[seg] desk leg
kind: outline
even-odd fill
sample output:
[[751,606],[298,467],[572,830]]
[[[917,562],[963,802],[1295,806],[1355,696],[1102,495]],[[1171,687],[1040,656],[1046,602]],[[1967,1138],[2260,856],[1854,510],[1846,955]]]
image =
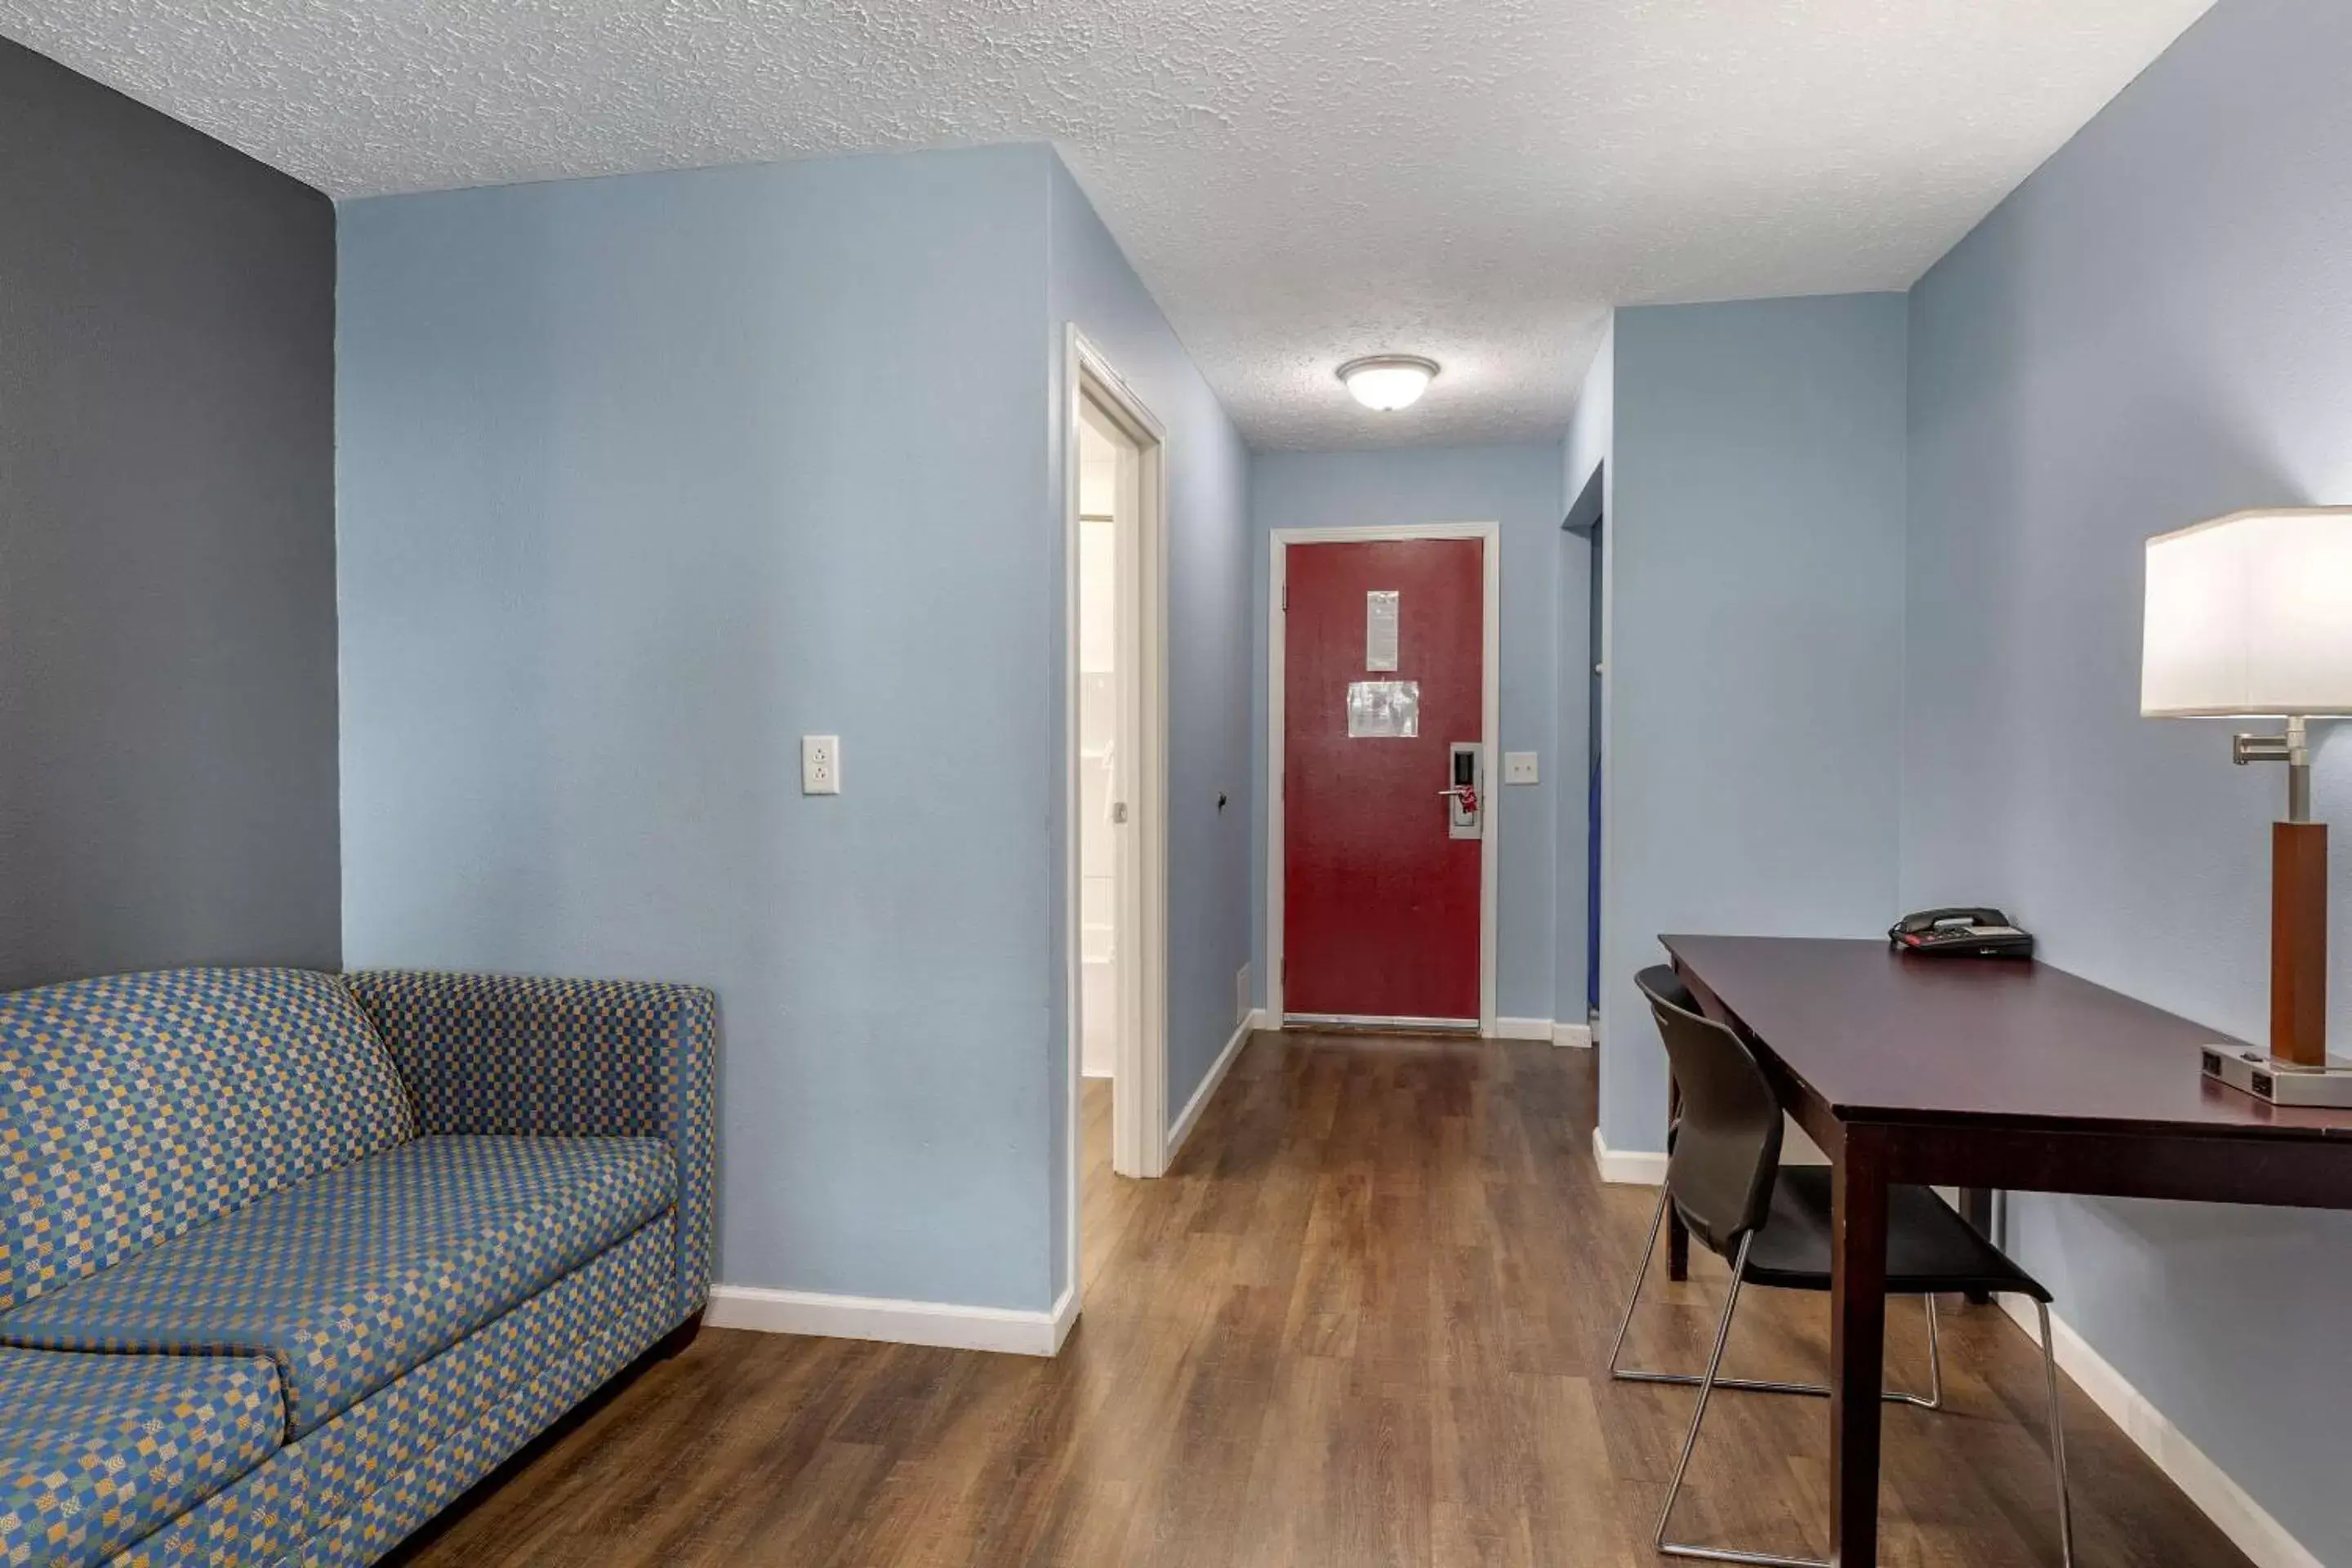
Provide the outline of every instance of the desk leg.
[[1836,1156],[1833,1173],[1832,1397],[1832,1563],[1837,1568],[1876,1568],[1878,1505],[1885,1338],[1888,1193],[1885,1150],[1873,1136],[1849,1130]]
[[[1993,1194],[1990,1188],[1971,1187],[1960,1189],[1960,1214],[1983,1236],[1991,1239],[1993,1229]],[[1992,1299],[1989,1292],[1972,1290],[1966,1298],[1973,1305],[1981,1306],[1989,1304]]]
[[[1678,1282],[1688,1280],[1690,1236],[1677,1211],[1669,1205],[1666,1219],[1667,1230],[1667,1268],[1669,1280]],[[1668,1091],[1670,1143],[1672,1128],[1679,1119],[1681,1097],[1678,1085],[1670,1073]]]

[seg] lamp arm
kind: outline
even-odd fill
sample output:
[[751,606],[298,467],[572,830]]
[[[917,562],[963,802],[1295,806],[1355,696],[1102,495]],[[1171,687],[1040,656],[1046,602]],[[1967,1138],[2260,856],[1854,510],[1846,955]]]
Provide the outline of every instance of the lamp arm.
[[2241,733],[2232,738],[2232,761],[2241,767],[2257,762],[2277,761],[2288,763],[2288,808],[2286,821],[2304,824],[2310,821],[2310,760],[2306,719],[2301,715],[2287,716],[2284,735]]

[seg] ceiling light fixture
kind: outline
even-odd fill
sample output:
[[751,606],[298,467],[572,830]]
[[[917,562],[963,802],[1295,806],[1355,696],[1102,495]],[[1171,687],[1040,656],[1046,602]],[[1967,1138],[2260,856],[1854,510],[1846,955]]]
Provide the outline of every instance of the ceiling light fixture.
[[1336,374],[1355,398],[1367,408],[1381,412],[1400,411],[1418,401],[1440,369],[1435,361],[1413,355],[1383,354],[1359,358],[1341,365]]

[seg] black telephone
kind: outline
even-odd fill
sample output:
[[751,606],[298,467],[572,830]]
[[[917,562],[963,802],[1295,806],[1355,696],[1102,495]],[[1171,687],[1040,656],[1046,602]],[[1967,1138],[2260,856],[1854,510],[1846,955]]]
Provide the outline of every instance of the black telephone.
[[1926,954],[1991,957],[2031,957],[2035,943],[2032,936],[2011,923],[2007,916],[1996,908],[1943,908],[1904,916],[1888,932],[1890,943],[1899,951]]

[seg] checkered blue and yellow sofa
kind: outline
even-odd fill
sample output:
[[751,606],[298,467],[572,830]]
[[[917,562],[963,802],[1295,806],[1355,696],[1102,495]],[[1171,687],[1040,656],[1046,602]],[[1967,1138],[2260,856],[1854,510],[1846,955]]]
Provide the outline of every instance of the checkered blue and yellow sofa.
[[709,1292],[714,1184],[714,998],[679,985],[395,972],[332,974],[286,969],[210,969],[109,977],[0,995],[0,1564],[358,1564],[374,1561],[591,1392],[699,1311]]

